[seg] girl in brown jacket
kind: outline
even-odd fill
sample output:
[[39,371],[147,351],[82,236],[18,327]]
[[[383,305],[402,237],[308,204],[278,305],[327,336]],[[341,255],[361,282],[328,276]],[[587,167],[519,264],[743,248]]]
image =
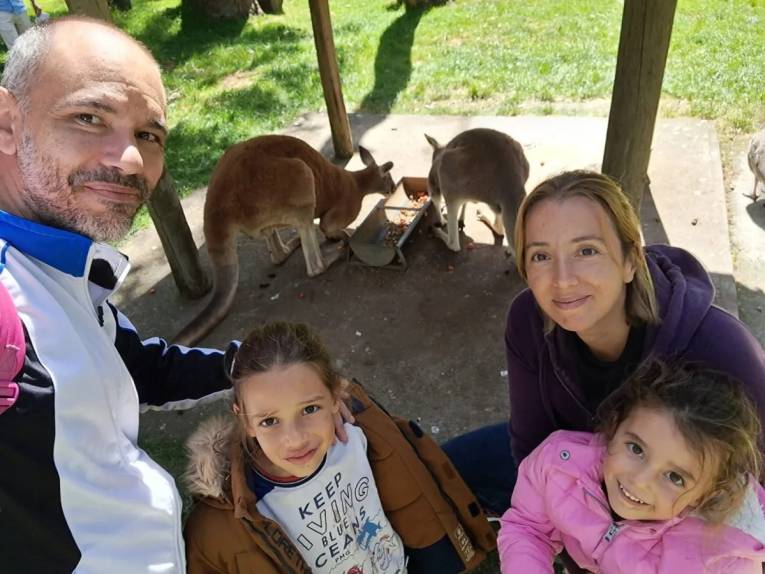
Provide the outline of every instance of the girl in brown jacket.
[[339,408],[340,380],[322,343],[306,326],[275,323],[254,330],[239,348],[229,348],[225,363],[234,387],[233,417],[227,421],[217,419],[204,424],[189,442],[191,462],[187,477],[190,489],[198,499],[185,527],[189,573],[267,573],[310,572],[333,574],[364,574],[418,572],[456,573],[476,565],[494,544],[493,533],[469,491],[435,443],[415,427],[392,419],[371,401],[357,384],[351,388],[351,407],[358,425],[345,424],[348,443],[335,442],[334,416]]

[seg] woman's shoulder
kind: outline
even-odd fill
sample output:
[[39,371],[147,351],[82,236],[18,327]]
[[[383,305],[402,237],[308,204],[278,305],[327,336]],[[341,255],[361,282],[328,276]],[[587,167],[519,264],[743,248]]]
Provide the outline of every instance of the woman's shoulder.
[[539,333],[540,337],[543,333],[543,318],[530,289],[526,288],[514,297],[510,305],[507,317],[507,334],[509,338],[513,334],[521,335],[525,338],[528,338],[531,332]]
[[725,372],[745,382],[755,381],[761,383],[765,378],[765,353],[759,342],[744,323],[726,311],[716,306],[711,306],[688,345],[684,357],[693,361],[702,361],[711,367]]

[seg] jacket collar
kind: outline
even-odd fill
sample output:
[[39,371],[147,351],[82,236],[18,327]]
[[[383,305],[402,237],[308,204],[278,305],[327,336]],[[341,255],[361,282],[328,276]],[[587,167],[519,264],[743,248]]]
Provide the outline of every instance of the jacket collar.
[[[77,278],[87,277],[100,286],[111,292],[123,281],[130,267],[127,257],[105,243],[97,243],[82,235],[34,222],[0,210],[0,237],[19,251],[40,261],[62,272]],[[92,261],[102,260],[107,264],[98,266],[98,277],[90,277]],[[4,253],[0,258],[0,270],[4,263]]]

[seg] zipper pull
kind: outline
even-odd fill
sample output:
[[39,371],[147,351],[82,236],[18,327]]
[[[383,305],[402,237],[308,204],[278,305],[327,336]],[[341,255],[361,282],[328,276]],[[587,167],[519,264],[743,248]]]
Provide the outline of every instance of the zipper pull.
[[604,536],[605,541],[607,542],[611,542],[619,530],[619,526],[618,526],[614,523],[612,523],[609,527],[607,531]]

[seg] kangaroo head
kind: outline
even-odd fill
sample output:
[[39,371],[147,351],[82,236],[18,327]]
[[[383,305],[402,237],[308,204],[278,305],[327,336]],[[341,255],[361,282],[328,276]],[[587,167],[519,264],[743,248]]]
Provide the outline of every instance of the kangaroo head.
[[378,166],[370,152],[362,146],[359,146],[359,152],[361,160],[366,167],[365,171],[369,172],[371,176],[364,189],[364,193],[381,193],[387,195],[394,191],[395,185],[390,172],[394,165],[390,161]]

